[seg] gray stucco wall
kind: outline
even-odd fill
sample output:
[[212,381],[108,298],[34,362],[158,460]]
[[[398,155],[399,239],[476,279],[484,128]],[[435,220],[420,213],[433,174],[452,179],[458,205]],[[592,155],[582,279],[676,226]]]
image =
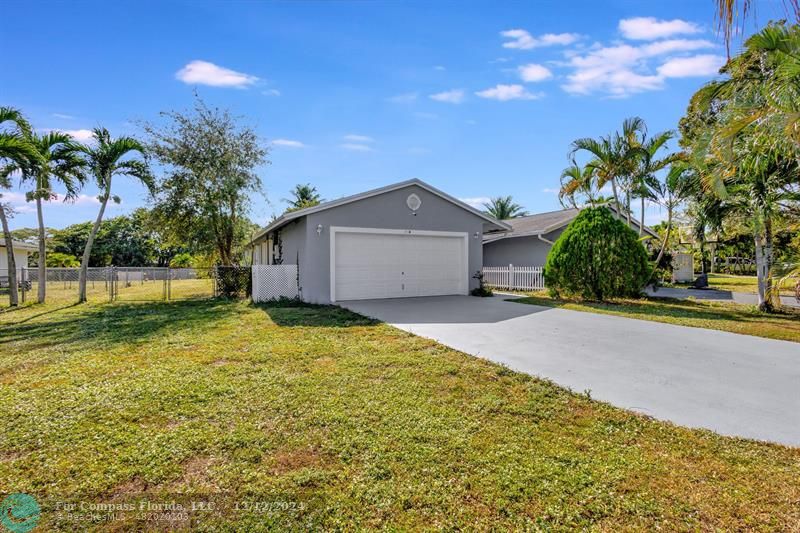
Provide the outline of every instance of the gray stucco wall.
[[[307,222],[304,217],[295,220],[282,227],[280,233],[282,250],[281,251],[282,264],[297,264],[299,259],[302,265],[302,259],[306,253],[306,228]],[[276,249],[275,253],[277,256],[278,252]]]
[[[484,266],[507,266],[511,264],[518,266],[544,266],[548,254],[552,246],[534,236],[522,236],[502,239],[484,244],[483,256]],[[562,228],[542,236],[553,242],[564,232]]]
[[[470,289],[477,286],[477,281],[471,278],[472,274],[481,268],[483,262],[482,235],[484,219],[415,185],[414,185],[308,215],[303,218],[303,237],[297,232],[283,231],[284,264],[294,263],[294,257],[289,250],[299,250],[300,277],[303,299],[313,303],[330,303],[330,226],[464,232],[468,233],[469,248],[468,252],[470,277],[468,281]],[[416,193],[423,202],[415,216],[406,205],[406,199],[410,193]],[[317,225],[322,225],[322,233],[317,235]],[[295,239],[303,244],[294,244]],[[473,237],[477,231],[478,239]]]

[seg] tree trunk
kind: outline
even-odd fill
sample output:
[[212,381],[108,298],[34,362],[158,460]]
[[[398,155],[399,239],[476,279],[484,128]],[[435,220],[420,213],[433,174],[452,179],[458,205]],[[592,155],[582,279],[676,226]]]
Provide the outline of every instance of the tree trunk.
[[87,302],[87,297],[86,293],[87,287],[88,265],[94,240],[101,224],[107,203],[110,197],[111,183],[111,177],[109,176],[104,196],[102,200],[100,209],[89,236],[84,250],[79,277],[79,303]]
[[667,226],[665,236],[662,242],[660,250],[658,255],[655,261],[655,267],[657,268],[664,254],[666,247],[668,243],[671,231],[671,225],[673,210],[671,204],[668,208],[668,213]]
[[626,190],[626,222],[629,228],[631,225],[631,194],[629,189],[627,192]]
[[642,195],[641,200],[641,218],[639,232],[639,236],[642,237],[645,223],[645,206],[646,208],[645,202],[646,204],[644,195]]
[[16,265],[13,250],[13,243],[11,234],[9,228],[4,206],[0,203],[0,222],[2,222],[2,227],[7,255],[8,276],[9,284],[10,306],[14,307],[18,305],[18,286],[16,274]]
[[37,215],[39,235],[39,243],[38,274],[37,278],[38,284],[38,303],[44,303],[46,299],[46,261],[45,238],[45,229],[43,220],[42,205],[41,197],[37,196],[36,200],[37,210]]
[[616,182],[616,178],[611,178],[612,189],[612,193],[614,197],[615,205],[617,212],[617,216],[621,218],[622,217],[621,206],[618,195]]
[[763,252],[764,256],[764,262],[765,276],[764,283],[767,306],[762,310],[770,312],[780,308],[780,302],[779,291],[773,290],[772,265],[773,267],[773,235],[771,218],[767,216],[764,222],[764,238],[765,244]]

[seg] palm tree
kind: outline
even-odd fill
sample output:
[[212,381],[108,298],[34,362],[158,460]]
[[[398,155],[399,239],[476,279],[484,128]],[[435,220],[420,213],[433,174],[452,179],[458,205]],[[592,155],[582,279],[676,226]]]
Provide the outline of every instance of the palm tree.
[[[0,188],[7,189],[11,187],[10,176],[14,169],[26,165],[37,158],[37,154],[25,137],[31,133],[30,125],[19,110],[9,107],[0,107],[0,126],[7,122],[12,124],[12,130],[0,131],[0,178]],[[16,270],[16,264],[13,249],[13,242],[6,214],[6,206],[0,203],[0,222],[2,226],[7,256],[10,300],[10,306],[18,306],[18,300]]]
[[[738,30],[737,26],[741,27],[751,11],[751,6],[752,0],[714,0],[716,11],[717,24],[719,32],[723,34],[729,57],[730,55],[730,45],[734,31]],[[783,0],[784,11],[788,18],[793,14],[795,21],[800,22],[800,2],[797,0]]]
[[136,179],[143,184],[152,192],[154,188],[154,181],[146,161],[123,158],[134,153],[145,155],[146,151],[144,145],[134,138],[125,136],[113,139],[106,128],[95,128],[93,132],[94,146],[80,145],[79,149],[84,157],[85,164],[101,192],[99,196],[100,204],[100,209],[86,243],[81,263],[79,282],[79,302],[85,302],[88,267],[92,246],[101,223],[109,199],[113,199],[115,203],[119,203],[119,197],[111,195],[112,179],[115,175],[128,176]]
[[308,183],[306,184],[297,184],[290,192],[292,199],[283,199],[290,204],[288,205],[287,212],[314,206],[320,204],[322,200],[315,187]]
[[639,231],[639,236],[643,236],[645,224],[645,211],[647,201],[656,199],[656,193],[660,183],[655,174],[670,165],[675,158],[675,154],[670,154],[660,159],[656,157],[658,153],[675,134],[671,131],[667,131],[650,138],[643,136],[639,145],[646,154],[638,159],[638,164],[632,178],[632,192],[635,197],[639,197],[641,204]]
[[671,235],[673,218],[675,208],[686,200],[691,192],[697,189],[698,179],[691,166],[685,160],[681,160],[676,155],[663,182],[657,182],[654,191],[658,200],[667,210],[666,230],[654,266],[658,267],[664,254]]
[[488,214],[499,220],[505,220],[524,216],[528,215],[522,206],[513,201],[513,197],[509,195],[504,197],[497,197],[491,198],[489,202],[482,204]]
[[560,178],[561,182],[561,186],[559,190],[559,201],[563,206],[578,207],[578,203],[575,198],[576,194],[580,194],[584,196],[589,204],[593,206],[597,204],[597,198],[593,188],[594,180],[594,169],[590,166],[580,167],[576,161],[572,160],[571,165],[563,170]]
[[82,170],[83,162],[77,154],[77,145],[70,136],[64,133],[53,131],[42,135],[32,132],[28,135],[27,139],[37,152],[37,159],[18,168],[21,172],[23,183],[31,183],[34,189],[26,194],[27,200],[36,202],[38,228],[39,232],[38,282],[38,303],[44,303],[46,298],[46,232],[43,217],[43,201],[50,201],[58,196],[52,191],[54,182],[60,183],[66,190],[66,199],[76,198],[80,186],[84,180]]
[[572,159],[578,151],[585,151],[590,153],[594,158],[585,165],[591,169],[596,179],[596,186],[598,190],[610,182],[617,214],[621,216],[623,211],[619,193],[620,184],[626,193],[627,200],[626,205],[629,209],[629,201],[631,190],[629,182],[634,171],[637,159],[644,156],[644,152],[635,142],[639,133],[646,131],[644,121],[637,116],[624,120],[622,131],[599,139],[583,138],[573,141],[569,155]]

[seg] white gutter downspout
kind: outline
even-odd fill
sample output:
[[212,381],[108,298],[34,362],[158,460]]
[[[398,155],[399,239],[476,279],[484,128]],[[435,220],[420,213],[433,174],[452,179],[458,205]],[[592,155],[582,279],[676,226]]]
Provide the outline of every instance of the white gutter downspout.
[[553,244],[554,246],[554,242],[549,240],[545,238],[540,234],[537,234],[537,238],[541,241],[546,243],[552,246]]

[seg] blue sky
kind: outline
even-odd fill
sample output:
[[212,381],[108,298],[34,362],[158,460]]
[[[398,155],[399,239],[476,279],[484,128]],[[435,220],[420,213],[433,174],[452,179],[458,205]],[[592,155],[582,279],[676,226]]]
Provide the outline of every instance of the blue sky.
[[[0,103],[21,108],[38,129],[65,129],[80,138],[93,126],[104,125],[114,134],[138,134],[137,120],[155,120],[161,110],[190,108],[195,88],[209,104],[228,107],[256,129],[270,148],[271,165],[259,170],[267,197],[254,198],[253,220],[261,224],[286,206],[281,200],[296,183],[312,182],[326,200],[414,177],[420,178],[455,196],[475,202],[486,197],[511,194],[532,213],[560,208],[554,191],[572,139],[609,133],[627,116],[643,116],[652,132],[675,128],[692,93],[712,77],[726,53],[714,30],[713,1],[661,2],[616,1],[594,2],[278,2],[5,2],[3,27],[0,41]],[[76,204],[53,203],[46,208],[46,225],[60,227],[95,217],[97,190],[88,186]],[[124,201],[109,216],[147,204],[145,189],[121,180],[114,186]],[[4,194],[18,210],[11,227],[35,226],[35,216],[18,191]],[[769,19],[774,5],[768,3],[758,14]]]

